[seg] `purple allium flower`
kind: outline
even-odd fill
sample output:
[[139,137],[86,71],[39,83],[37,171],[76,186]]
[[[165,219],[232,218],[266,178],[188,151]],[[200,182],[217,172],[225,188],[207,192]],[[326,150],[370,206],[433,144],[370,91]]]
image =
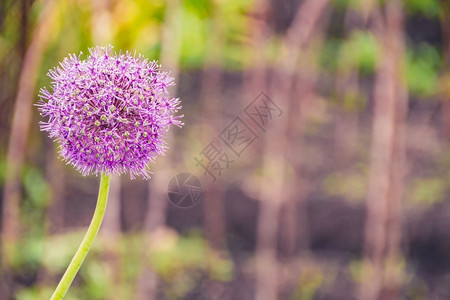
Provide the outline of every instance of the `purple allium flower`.
[[116,54],[111,52],[113,46],[89,48],[90,55],[84,60],[80,60],[81,53],[78,57],[73,54],[66,57],[60,65],[47,73],[52,80],[51,85],[53,92],[49,92],[46,88],[40,90],[39,110],[42,116],[48,117],[48,122],[41,122],[41,130],[49,132],[49,136],[59,143],[60,155],[66,162],[71,164],[84,175],[91,174],[108,174],[129,172],[132,179],[135,175],[141,175],[145,178],[149,177],[148,165],[157,156],[164,153],[167,147],[164,138],[171,124],[181,126],[180,116],[174,116],[180,108],[179,99],[169,97],[167,88],[173,84],[173,78],[167,73],[162,72],[156,62],[151,62],[139,55],[132,55],[128,52]]

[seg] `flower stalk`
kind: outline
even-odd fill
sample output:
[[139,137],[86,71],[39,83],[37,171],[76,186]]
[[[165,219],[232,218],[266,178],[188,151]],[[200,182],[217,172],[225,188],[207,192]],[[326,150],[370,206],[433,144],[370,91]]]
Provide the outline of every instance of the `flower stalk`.
[[83,239],[75,255],[54,292],[50,300],[58,300],[63,298],[67,292],[71,284],[86,256],[99,230],[105,213],[110,183],[110,175],[101,174],[101,178],[97,202],[93,217],[86,234]]

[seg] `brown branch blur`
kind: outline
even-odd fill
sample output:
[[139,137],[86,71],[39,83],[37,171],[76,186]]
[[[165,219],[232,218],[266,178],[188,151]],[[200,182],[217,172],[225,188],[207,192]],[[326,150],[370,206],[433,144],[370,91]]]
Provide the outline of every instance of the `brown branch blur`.
[[403,20],[401,1],[392,1],[387,3],[383,11],[374,11],[375,32],[382,49],[381,60],[378,68],[374,91],[374,102],[375,100],[369,184],[367,199],[367,213],[365,241],[365,271],[360,289],[360,299],[364,300],[389,299],[398,299],[399,291],[402,285],[401,248],[401,210],[404,185],[405,159],[405,121],[407,109],[407,94],[402,73],[402,59],[404,51]]
[[6,270],[14,250],[14,245],[17,241],[19,237],[20,227],[19,221],[21,193],[20,182],[20,176],[26,153],[26,144],[32,115],[33,101],[36,97],[36,85],[37,77],[41,61],[48,44],[51,36],[49,32],[53,25],[55,9],[53,1],[44,1],[43,11],[38,20],[29,45],[26,51],[19,80],[17,95],[15,100],[8,146],[6,162],[5,182],[3,196],[2,223],[2,259],[3,269]]
[[[265,140],[263,156],[263,176],[260,187],[260,211],[258,216],[257,249],[257,268],[256,272],[257,284],[257,292],[256,299],[278,299],[278,283],[276,279],[278,271],[277,254],[277,243],[278,227],[280,220],[280,207],[287,199],[284,191],[287,165],[286,156],[286,150],[289,146],[288,139],[288,118],[284,117],[270,124],[265,135]],[[278,58],[278,62],[272,77],[270,94],[286,111],[290,110],[289,103],[295,70],[301,54],[301,50],[309,43],[313,32],[328,3],[328,0],[310,0],[302,3],[284,39],[281,54]]]

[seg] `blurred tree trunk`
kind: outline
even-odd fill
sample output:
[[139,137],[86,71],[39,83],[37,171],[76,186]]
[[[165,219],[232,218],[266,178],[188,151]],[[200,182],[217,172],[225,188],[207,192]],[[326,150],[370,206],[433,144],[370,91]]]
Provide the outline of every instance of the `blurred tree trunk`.
[[402,64],[404,52],[404,40],[402,6],[399,0],[386,3],[383,16],[379,11],[375,11],[374,17],[376,34],[382,50],[381,59],[378,69],[374,90],[374,114],[370,172],[367,202],[367,214],[365,244],[365,258],[364,269],[359,298],[363,300],[388,299],[398,299],[403,278],[401,245],[402,215],[401,205],[403,196],[405,168],[405,125],[407,109],[407,94],[402,72]]
[[29,21],[28,19],[31,2],[28,0],[21,0],[21,31],[19,43],[19,46],[21,57],[24,57],[27,49],[28,36],[29,26]]
[[[219,2],[213,2],[209,29],[210,29],[207,41],[207,52],[201,82],[201,88],[202,126],[202,144],[206,145],[217,135],[221,132],[222,119],[220,113],[222,108],[221,93],[222,67],[222,63],[224,39],[222,27],[221,8]],[[204,209],[204,224],[206,233],[206,237],[211,247],[220,250],[226,249],[226,231],[224,187],[221,178],[217,178],[216,182],[211,182],[208,177],[204,187],[204,199],[203,203]]]
[[[222,63],[224,44],[223,22],[220,1],[213,1],[210,22],[208,27],[210,31],[208,35],[206,49],[207,49],[201,81],[201,92],[200,96],[202,111],[202,145],[207,145],[222,131],[222,117],[220,113],[223,109],[221,95],[222,95],[221,88],[223,63]],[[209,179],[204,181],[203,192],[203,209],[205,234],[208,241],[209,246],[218,251],[226,251],[227,247],[226,236],[225,188],[223,183],[223,179],[216,175],[217,179],[213,182]],[[213,284],[209,284],[206,289],[205,293],[208,299],[217,299],[218,295],[222,294],[224,286],[219,280]]]
[[267,0],[254,0],[254,7],[250,15],[250,24],[249,29],[250,41],[249,50],[247,50],[253,54],[245,62],[243,81],[242,95],[244,99],[251,99],[260,92],[266,90],[266,63],[263,50],[267,48],[267,43],[270,34],[268,28],[267,20],[269,12],[269,4]]
[[[148,210],[145,219],[145,231],[147,235],[146,243],[151,247],[151,238],[156,231],[166,228],[166,214],[168,202],[167,195],[167,186],[171,178],[173,170],[172,160],[174,159],[174,153],[169,153],[168,155],[159,159],[154,173],[148,184],[149,189],[148,200]],[[166,4],[165,19],[162,29],[162,45],[160,61],[165,70],[170,72],[175,82],[177,82],[179,73],[179,61],[181,45],[181,4],[180,0],[168,0]],[[148,258],[147,249],[145,249],[142,257],[143,261],[143,268],[137,282],[137,295],[136,299],[149,300],[157,299],[157,292],[159,281],[157,274],[152,270],[152,266],[148,267]],[[169,88],[172,97],[177,95],[177,86]],[[170,131],[167,138],[167,143],[171,146],[173,139]]]
[[[14,106],[6,160],[6,167],[4,189],[3,194],[1,252],[2,250],[2,277],[6,279],[6,274],[9,267],[9,263],[14,251],[14,246],[19,238],[20,226],[19,222],[21,193],[20,182],[20,174],[24,162],[26,150],[26,143],[32,116],[33,102],[35,98],[36,82],[41,61],[51,35],[49,33],[53,25],[55,9],[53,1],[45,1],[41,15],[32,34],[30,43],[26,51],[19,80],[18,88]],[[9,285],[2,284],[1,289],[7,288],[0,294],[8,295]]]
[[111,22],[111,13],[110,11],[112,3],[108,0],[91,0],[91,22],[92,40],[94,44],[98,45],[102,45],[110,43],[112,38],[113,34],[111,30],[112,26]]
[[[335,161],[339,162],[343,165],[347,165],[357,149],[359,133],[359,117],[362,107],[366,103],[362,103],[364,97],[361,92],[359,86],[359,62],[352,62],[349,64],[344,57],[350,55],[341,50],[338,65],[338,70],[336,76],[336,80],[337,110],[334,114],[335,118],[334,127],[335,140],[336,148],[334,152],[336,159]],[[359,30],[364,30],[368,23],[367,9],[370,8],[370,4],[366,3],[367,6],[355,7],[355,4],[348,4],[344,20],[344,33],[347,40]]]
[[317,68],[319,62],[318,54],[323,44],[323,32],[326,22],[323,22],[315,28],[314,35],[314,40],[310,42],[306,46],[299,50],[298,69],[294,83],[294,87],[291,92],[288,102],[289,108],[286,112],[287,123],[286,137],[288,144],[286,148],[286,159],[292,169],[288,172],[291,176],[286,176],[284,185],[285,201],[282,208],[281,229],[280,227],[281,239],[281,248],[285,253],[288,263],[294,258],[297,250],[307,250],[309,246],[308,217],[306,210],[306,202],[310,188],[308,180],[302,176],[302,164],[303,143],[305,127],[308,120],[310,109],[313,109],[314,103],[317,99],[316,90],[319,72]]
[[[260,194],[260,212],[258,216],[256,266],[256,299],[261,300],[278,299],[278,275],[277,244],[280,220],[280,208],[287,200],[285,190],[287,186],[286,170],[289,168],[286,159],[287,149],[290,145],[288,140],[289,122],[289,117],[283,116],[268,125],[264,136],[263,169],[263,177],[259,188]],[[286,34],[274,73],[271,83],[271,95],[274,101],[287,112],[291,112],[290,101],[291,91],[297,65],[303,49],[306,48],[321,16],[328,3],[328,0],[306,0],[300,6],[290,28]]]
[[49,184],[51,192],[51,201],[46,213],[46,230],[48,235],[62,232],[64,227],[64,207],[65,177],[63,164],[58,157],[57,146],[50,139],[46,139],[47,149],[48,149],[46,157],[46,165],[47,181]]
[[[50,188],[51,194],[50,202],[46,210],[45,217],[45,232],[47,237],[53,234],[58,234],[62,232],[64,227],[64,206],[65,179],[64,168],[63,164],[59,158],[57,152],[57,146],[51,139],[45,139],[46,157],[46,180]],[[41,266],[37,273],[37,286],[49,285],[52,284],[52,276],[49,276],[45,267]]]

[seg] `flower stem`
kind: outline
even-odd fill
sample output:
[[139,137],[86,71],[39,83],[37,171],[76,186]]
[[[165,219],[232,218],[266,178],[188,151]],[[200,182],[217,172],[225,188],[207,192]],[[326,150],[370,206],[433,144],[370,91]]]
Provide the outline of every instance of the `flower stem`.
[[110,175],[101,174],[101,178],[96,208],[93,217],[86,234],[83,239],[76,253],[63,276],[52,296],[50,300],[58,300],[63,298],[68,290],[71,284],[86,256],[96,236],[102,222],[106,207],[110,182]]

